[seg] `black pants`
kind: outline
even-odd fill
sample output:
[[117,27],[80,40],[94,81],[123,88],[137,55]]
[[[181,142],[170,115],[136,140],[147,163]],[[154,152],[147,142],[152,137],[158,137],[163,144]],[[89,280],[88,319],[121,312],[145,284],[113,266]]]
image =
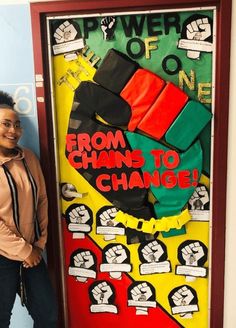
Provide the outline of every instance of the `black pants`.
[[[28,311],[34,321],[34,328],[57,328],[57,309],[55,296],[49,278],[47,269],[44,260],[41,260],[40,264],[32,268],[23,269],[23,275],[25,284],[25,288],[27,300],[26,305]],[[21,262],[10,260],[0,255],[0,328],[9,328],[11,315],[15,300],[16,294],[20,292],[20,272]]]

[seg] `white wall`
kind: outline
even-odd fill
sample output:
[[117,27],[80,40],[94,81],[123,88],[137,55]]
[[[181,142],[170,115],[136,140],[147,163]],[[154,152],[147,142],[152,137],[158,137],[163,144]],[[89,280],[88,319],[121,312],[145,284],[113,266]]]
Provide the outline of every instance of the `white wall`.
[[[35,97],[34,70],[32,44],[29,3],[21,1],[14,1],[13,5],[8,1],[0,0],[0,43],[1,47],[0,56],[0,89],[8,92],[16,96],[19,107],[22,113],[21,118],[24,128],[27,132],[22,140],[22,144],[27,147],[31,148],[35,153],[39,154],[38,133],[38,126],[36,104]],[[33,325],[32,319],[28,314],[26,308],[20,305],[19,297],[17,297],[12,316],[10,328],[31,328]]]
[[[39,156],[38,124],[35,94],[33,52],[31,35],[31,24],[29,0],[0,0],[0,44],[5,47],[1,49],[0,58],[0,89],[8,92],[14,95],[15,89],[21,87],[19,95],[22,99],[25,97],[32,103],[32,107],[29,113],[20,118],[23,122],[24,128],[27,128],[27,135],[23,136],[21,144],[31,149]],[[21,306],[19,297],[17,296],[12,315],[10,328],[29,328],[33,327],[33,321],[29,315],[26,308]],[[26,109],[27,103],[23,100],[20,105],[24,109]]]

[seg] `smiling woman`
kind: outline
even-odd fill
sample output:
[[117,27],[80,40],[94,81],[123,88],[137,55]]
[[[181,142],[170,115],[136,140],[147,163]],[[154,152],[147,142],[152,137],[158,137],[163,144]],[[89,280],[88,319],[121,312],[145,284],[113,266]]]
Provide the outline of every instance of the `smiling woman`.
[[[25,305],[29,313],[37,326],[50,327],[56,327],[57,316],[56,303],[51,284],[49,280],[48,273],[42,255],[47,238],[47,224],[48,220],[47,209],[47,198],[44,180],[41,170],[39,162],[35,155],[29,150],[18,146],[18,142],[22,134],[22,129],[20,120],[16,111],[14,111],[14,103],[12,98],[7,94],[0,91],[0,179],[1,183],[0,194],[0,288],[2,295],[0,311],[0,328],[9,327],[11,314],[17,292],[20,295],[22,304]],[[41,308],[36,305],[41,303]]]
[[17,114],[13,109],[14,103],[12,99],[6,94],[4,93],[0,95],[0,102],[1,100],[5,103],[0,104],[0,155],[2,156],[11,157],[16,155],[18,151],[17,152],[16,148],[18,141],[22,134],[22,130],[21,123]]

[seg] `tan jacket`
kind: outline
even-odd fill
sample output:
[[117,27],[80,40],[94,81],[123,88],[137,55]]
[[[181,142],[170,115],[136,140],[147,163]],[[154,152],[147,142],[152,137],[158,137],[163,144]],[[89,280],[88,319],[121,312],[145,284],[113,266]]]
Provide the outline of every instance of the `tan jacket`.
[[[30,254],[32,249],[32,245],[34,245],[44,249],[47,237],[48,209],[47,198],[44,179],[38,159],[36,157],[30,150],[19,148],[19,153],[13,158],[4,158],[0,157],[0,254],[10,259],[24,261]],[[41,235],[37,242],[35,240],[35,226],[33,218],[34,216],[34,200],[32,191],[32,187],[23,162],[22,158],[24,158],[37,186],[37,195],[36,200],[37,212],[37,216],[41,231]],[[18,211],[19,224],[18,229],[13,218],[13,205],[12,194],[8,179],[4,170],[3,163],[10,173],[17,187]]]

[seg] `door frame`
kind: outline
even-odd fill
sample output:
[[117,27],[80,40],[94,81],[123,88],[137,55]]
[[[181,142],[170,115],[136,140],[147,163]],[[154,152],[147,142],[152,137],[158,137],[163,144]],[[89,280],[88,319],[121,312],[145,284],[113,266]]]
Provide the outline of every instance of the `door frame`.
[[224,301],[224,273],[225,251],[226,205],[227,163],[228,129],[229,93],[230,47],[231,13],[232,0],[201,0],[197,1],[191,0],[145,0],[145,6],[142,0],[135,0],[128,2],[124,0],[117,0],[109,1],[105,0],[53,1],[30,3],[34,57],[36,92],[40,146],[40,155],[42,167],[45,176],[49,199],[49,236],[47,248],[48,266],[59,300],[60,327],[68,327],[68,321],[64,262],[62,234],[60,224],[59,211],[57,195],[58,195],[55,161],[53,134],[52,111],[50,92],[50,84],[47,48],[46,16],[85,14],[114,11],[118,12],[136,10],[134,11],[149,10],[190,8],[215,6],[217,11],[216,36],[215,90],[221,90],[224,86],[224,92],[216,91],[215,96],[214,143],[213,147],[214,151],[212,160],[214,164],[210,179],[214,182],[212,190],[212,223],[211,246],[213,256],[211,256],[211,267],[212,271],[210,283],[210,327],[223,327]]

